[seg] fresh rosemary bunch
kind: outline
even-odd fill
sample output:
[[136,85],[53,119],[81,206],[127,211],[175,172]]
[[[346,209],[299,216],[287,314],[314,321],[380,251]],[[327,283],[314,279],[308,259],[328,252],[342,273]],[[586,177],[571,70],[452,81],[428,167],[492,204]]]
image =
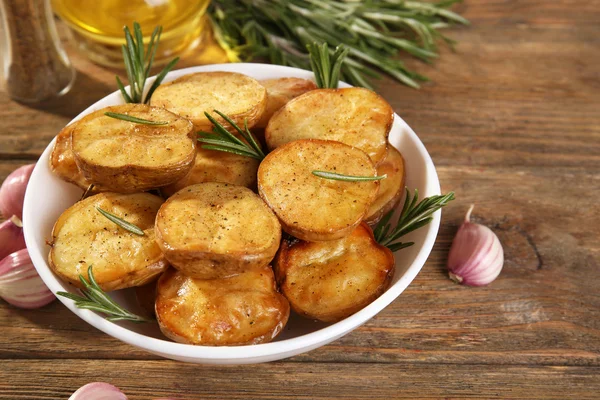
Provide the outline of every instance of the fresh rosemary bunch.
[[146,81],[150,73],[162,31],[162,26],[155,27],[146,50],[143,41],[143,35],[139,23],[134,22],[133,27],[133,35],[127,26],[124,29],[126,44],[122,46],[122,51],[130,88],[130,93],[127,93],[123,84],[118,76],[116,77],[117,85],[126,103],[148,103],[153,93],[163,80],[167,74],[179,60],[179,57],[172,60],[158,75],[145,97],[143,95]]
[[331,88],[335,89],[338,87],[340,75],[340,70],[343,62],[349,51],[345,46],[341,45],[336,48],[335,50],[331,55],[327,42],[320,45],[316,43],[307,45],[310,61],[311,68],[314,73],[317,86],[320,88]]
[[138,323],[145,322],[152,322],[150,320],[134,314],[124,309],[110,298],[99,286],[95,280],[93,274],[91,264],[88,270],[89,283],[80,273],[79,278],[85,289],[80,290],[83,296],[75,295],[68,292],[57,292],[56,294],[73,300],[78,308],[96,311],[106,315],[106,319],[113,322],[121,320],[125,320]]
[[411,199],[410,191],[406,187],[406,199],[395,228],[391,228],[390,220],[395,210],[393,210],[386,214],[378,224],[374,231],[375,240],[380,244],[387,247],[393,252],[412,246],[415,242],[397,242],[401,237],[430,223],[433,219],[432,214],[446,205],[455,198],[453,192],[443,195],[437,195],[425,198],[417,204],[418,198],[418,190],[415,189],[414,195]]
[[410,70],[396,57],[403,51],[428,63],[439,55],[435,45],[440,39],[452,45],[453,41],[443,35],[439,30],[454,24],[469,24],[466,19],[447,9],[461,0],[445,0],[435,3],[421,1],[379,0],[360,1],[352,0],[212,0],[209,12],[217,42],[223,47],[231,61],[249,60],[256,57],[269,59],[270,63],[287,65],[307,69],[310,65],[306,49],[307,44],[328,42],[331,46],[346,45],[349,53],[341,68],[341,78],[355,85],[371,88],[370,79],[380,77],[380,71],[411,87],[418,88],[420,82],[428,79]]
[[225,114],[217,110],[213,111],[222,117],[232,127],[239,133],[244,140],[240,139],[228,131],[225,127],[212,117],[209,113],[205,112],[205,116],[210,120],[213,125],[213,129],[212,133],[204,132],[199,132],[199,136],[198,141],[202,143],[201,148],[227,152],[260,160],[264,159],[265,155],[261,148],[248,128],[246,120],[243,130]]
[[162,121],[154,121],[140,118],[132,116],[125,114],[110,112],[105,112],[104,114],[109,117],[139,124],[150,125],[157,125],[155,126],[168,125],[170,122]]

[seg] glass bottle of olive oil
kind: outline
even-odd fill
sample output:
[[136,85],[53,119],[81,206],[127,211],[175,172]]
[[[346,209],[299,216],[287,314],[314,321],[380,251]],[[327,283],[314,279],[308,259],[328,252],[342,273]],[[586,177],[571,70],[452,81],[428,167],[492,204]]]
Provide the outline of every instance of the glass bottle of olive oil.
[[205,12],[210,0],[52,0],[53,9],[71,29],[80,48],[84,50],[93,61],[108,66],[123,67],[121,45],[125,44],[123,26],[132,27],[134,21],[140,22],[145,41],[147,43],[154,28],[160,24],[163,28],[160,43],[155,59],[154,65],[163,64],[187,50],[197,46],[203,39],[206,25]]

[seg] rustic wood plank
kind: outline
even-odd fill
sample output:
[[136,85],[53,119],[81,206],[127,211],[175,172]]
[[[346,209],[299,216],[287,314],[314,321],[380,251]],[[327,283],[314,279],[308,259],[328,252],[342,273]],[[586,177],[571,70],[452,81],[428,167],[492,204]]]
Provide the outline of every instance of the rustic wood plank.
[[165,361],[66,360],[59,362],[55,360],[25,362],[17,360],[4,362],[0,374],[0,398],[48,400],[65,399],[80,386],[91,381],[105,381],[114,384],[134,400],[171,396],[183,399],[359,399],[392,399],[417,398],[422,399],[451,398],[488,399],[496,398],[511,399],[595,399],[600,386],[600,368],[564,367],[516,367],[471,365],[446,367],[442,366],[386,365],[368,363],[359,365],[342,363],[316,365],[291,363],[275,363],[245,366],[204,366]]

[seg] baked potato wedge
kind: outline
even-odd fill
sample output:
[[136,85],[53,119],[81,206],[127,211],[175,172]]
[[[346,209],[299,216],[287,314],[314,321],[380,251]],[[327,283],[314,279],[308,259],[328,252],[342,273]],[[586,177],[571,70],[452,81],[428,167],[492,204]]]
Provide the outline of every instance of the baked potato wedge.
[[258,81],[267,89],[267,101],[265,110],[256,127],[265,128],[273,115],[287,103],[294,98],[299,96],[311,90],[317,89],[316,84],[312,81],[305,79],[290,77],[286,78],[281,78],[264,80]]
[[272,269],[269,265],[254,268],[234,277],[214,280],[203,280],[191,278],[172,268],[162,275],[158,283],[156,305],[156,315],[161,331],[168,337],[177,342],[200,345],[219,346],[228,346],[263,343],[270,341],[281,332],[289,317],[289,302],[277,291]]
[[220,72],[201,72],[189,74],[159,86],[154,93],[151,100],[151,105],[164,108],[191,120],[194,124],[196,130],[211,132],[212,124],[203,113],[208,112],[218,121],[226,126],[226,122],[212,110],[216,110],[228,115],[237,125],[243,127],[246,119],[249,128],[254,126],[259,120],[264,112],[267,100],[266,89],[253,78],[239,73],[219,71]]
[[[51,249],[48,256],[50,268],[61,278],[80,288],[79,274],[87,278],[88,267],[93,265],[94,277],[103,290],[108,291],[143,285],[153,280],[169,266],[155,240],[154,229],[154,221],[163,199],[147,193],[129,194],[121,194],[105,192],[87,198],[78,202],[66,210],[55,223],[52,234]],[[112,213],[137,226],[144,232],[143,236],[132,233],[120,227],[101,214],[96,207]]]
[[161,188],[162,194],[168,197],[185,187],[195,184],[207,182],[219,182],[248,187],[252,189],[256,187],[258,165],[259,161],[253,158],[238,155],[230,153],[213,150],[204,149],[198,146],[196,155],[194,165],[188,174],[183,178],[174,183]]
[[248,188],[222,183],[209,182],[189,186],[172,195],[161,207],[157,215],[155,227],[157,241],[166,258],[173,266],[187,275],[201,279],[214,279],[234,276],[254,267],[268,265],[274,257],[280,244],[281,228],[278,219],[262,200]]
[[[82,120],[74,127],[71,137],[73,151],[77,165],[87,180],[94,184],[99,184],[113,191],[123,193],[132,193],[156,188],[170,184],[184,177],[192,167],[196,153],[196,145],[197,137],[191,122],[166,110],[141,104],[128,104],[110,107],[99,110]],[[167,125],[149,125],[125,121],[105,116],[105,112],[112,112],[152,121],[165,121]]]
[[258,190],[260,195],[279,218],[284,231],[298,238],[308,241],[319,241],[334,240],[349,235],[363,219],[377,194],[379,181],[348,182],[317,177],[311,172],[317,170],[357,176],[376,176],[376,169],[367,154],[358,149],[339,142],[310,139],[305,139],[288,143],[271,152],[260,164],[258,172]]
[[366,223],[361,223],[349,236],[335,241],[321,242],[288,241],[284,240],[275,262],[275,272],[277,281],[284,296],[288,299],[293,310],[305,317],[326,322],[336,322],[353,314],[369,304],[383,293],[389,285],[395,266],[393,254],[389,249],[378,244],[373,237],[373,233]]
[[405,175],[404,160],[400,152],[390,144],[388,147],[387,154],[382,163],[377,166],[377,175],[387,175],[387,178],[382,180],[380,186],[378,194],[375,200],[371,205],[365,218],[365,222],[372,226],[378,223],[382,217],[397,206],[401,199],[404,192],[405,180]]
[[342,89],[319,89],[310,91],[290,101],[283,107],[270,119],[265,132],[265,138],[269,149],[274,149],[286,143],[300,139],[318,139],[338,141],[365,151],[376,166],[386,155],[387,139],[393,122],[393,111],[390,105],[381,97],[368,89],[360,88],[344,88]]

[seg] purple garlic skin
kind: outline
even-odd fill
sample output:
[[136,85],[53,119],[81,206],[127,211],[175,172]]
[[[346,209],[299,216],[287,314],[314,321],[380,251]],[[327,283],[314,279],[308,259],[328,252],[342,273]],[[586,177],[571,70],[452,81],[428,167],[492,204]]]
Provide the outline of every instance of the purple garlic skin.
[[470,222],[470,215],[475,205],[472,205],[465,216],[465,220],[459,229],[453,241],[450,251],[447,264],[450,278],[455,282],[470,286],[483,286],[489,284],[497,278],[502,268],[504,260],[504,254],[502,246],[497,236],[492,230],[485,226]]

